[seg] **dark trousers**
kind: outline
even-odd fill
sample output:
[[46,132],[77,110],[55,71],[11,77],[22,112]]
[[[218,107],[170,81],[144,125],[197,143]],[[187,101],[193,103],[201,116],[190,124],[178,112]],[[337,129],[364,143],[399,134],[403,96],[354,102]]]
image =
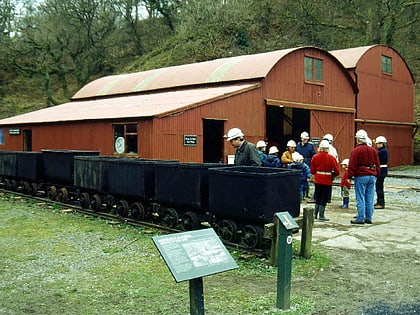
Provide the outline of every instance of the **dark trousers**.
[[316,196],[316,204],[324,206],[326,206],[327,202],[328,202],[331,196],[332,186],[330,185],[315,184],[315,188],[314,197]]
[[380,176],[376,181],[376,185],[377,203],[378,205],[385,206],[384,188],[384,184],[385,176]]

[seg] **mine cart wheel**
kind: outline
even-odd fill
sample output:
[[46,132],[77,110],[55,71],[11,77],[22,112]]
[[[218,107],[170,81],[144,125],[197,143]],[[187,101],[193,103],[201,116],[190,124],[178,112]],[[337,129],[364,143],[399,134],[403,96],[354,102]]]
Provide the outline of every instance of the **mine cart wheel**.
[[10,180],[6,178],[5,180],[4,178],[4,185],[6,190],[11,190],[11,182]]
[[181,222],[182,230],[187,231],[189,231],[197,229],[199,226],[199,220],[196,213],[190,211],[185,213],[184,213],[181,218]]
[[145,211],[144,207],[141,202],[136,202],[130,206],[130,217],[135,220],[140,220],[144,219],[146,214]]
[[119,216],[124,217],[128,217],[129,211],[129,205],[127,201],[125,200],[119,200],[116,204],[116,211]]
[[177,226],[179,221],[179,216],[176,210],[172,208],[166,208],[164,212],[162,218],[162,224],[167,227],[173,228]]
[[89,206],[92,211],[96,212],[100,210],[102,205],[101,198],[99,195],[100,194],[95,194],[92,196],[92,200],[90,202]]
[[25,194],[29,194],[30,189],[30,185],[29,183],[25,181],[25,183],[24,181],[22,185],[23,187],[23,193]]
[[38,187],[37,183],[31,183],[28,189],[28,194],[30,194],[32,196],[36,196],[38,193]]
[[227,219],[220,221],[220,222],[217,227],[217,233],[223,241],[228,242],[234,242],[237,234],[237,227],[236,223],[232,220],[228,219]]
[[80,196],[79,201],[80,205],[83,209],[87,209],[89,207],[90,203],[90,197],[88,193],[87,192],[83,192]]
[[14,191],[17,189],[18,185],[17,181],[15,180],[11,180],[11,190],[15,190]]
[[47,195],[50,200],[55,201],[57,198],[57,190],[55,186],[51,186],[49,187],[48,187],[47,191]]
[[248,248],[256,248],[260,243],[262,239],[262,231],[261,227],[252,225],[245,225],[242,229],[241,238],[241,242]]
[[57,199],[61,202],[67,202],[69,200],[69,196],[67,188],[63,187],[64,188],[60,188],[58,192]]

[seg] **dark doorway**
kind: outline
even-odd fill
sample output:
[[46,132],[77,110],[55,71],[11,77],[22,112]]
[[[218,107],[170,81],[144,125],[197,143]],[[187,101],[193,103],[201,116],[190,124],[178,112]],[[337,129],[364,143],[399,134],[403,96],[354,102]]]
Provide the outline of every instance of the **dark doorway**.
[[203,122],[203,163],[218,163],[223,162],[223,139],[224,121],[220,120],[204,119]]
[[295,140],[296,142],[300,141],[300,133],[304,131],[310,132],[310,111],[305,109],[287,107],[271,106],[266,106],[266,133],[268,144],[269,146],[276,145],[280,151],[284,149],[288,140]]
[[32,151],[32,130],[28,129],[27,130],[23,130],[23,151]]

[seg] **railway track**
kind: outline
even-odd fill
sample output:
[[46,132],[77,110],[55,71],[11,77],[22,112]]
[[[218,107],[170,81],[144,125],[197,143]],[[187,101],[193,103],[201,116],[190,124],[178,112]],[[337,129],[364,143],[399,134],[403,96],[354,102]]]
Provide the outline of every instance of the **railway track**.
[[[94,211],[82,208],[77,200],[71,200],[65,203],[58,201],[49,199],[41,195],[35,196],[22,193],[18,191],[12,191],[0,188],[0,192],[7,194],[11,194],[25,199],[37,201],[46,205],[53,205],[61,207],[64,209],[70,209],[71,211],[117,223],[122,223],[130,225],[134,227],[143,227],[155,229],[165,233],[174,233],[185,232],[179,229],[172,228],[147,221],[134,220],[129,218],[122,217],[112,213],[101,211]],[[240,244],[226,242],[224,241],[225,246],[230,249],[240,250],[245,254],[254,255],[260,257],[267,257],[270,250],[266,243],[264,248],[249,248]]]

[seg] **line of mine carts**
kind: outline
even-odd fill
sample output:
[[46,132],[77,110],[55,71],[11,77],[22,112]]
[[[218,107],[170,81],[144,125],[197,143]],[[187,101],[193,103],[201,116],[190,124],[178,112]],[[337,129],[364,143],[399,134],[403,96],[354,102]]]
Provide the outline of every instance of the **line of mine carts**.
[[186,231],[211,226],[224,242],[239,243],[249,248],[256,248],[269,239],[271,233],[266,226],[272,225],[274,213],[287,211],[294,217],[298,217],[300,209],[299,190],[299,171],[280,168],[236,166],[214,163],[182,163],[171,160],[157,160],[108,156],[100,156],[98,151],[60,150],[44,150],[40,152],[0,151],[0,182],[3,189],[46,198],[65,203],[78,203],[81,207],[96,212],[111,212],[122,218],[145,221],[152,221],[165,226]]

